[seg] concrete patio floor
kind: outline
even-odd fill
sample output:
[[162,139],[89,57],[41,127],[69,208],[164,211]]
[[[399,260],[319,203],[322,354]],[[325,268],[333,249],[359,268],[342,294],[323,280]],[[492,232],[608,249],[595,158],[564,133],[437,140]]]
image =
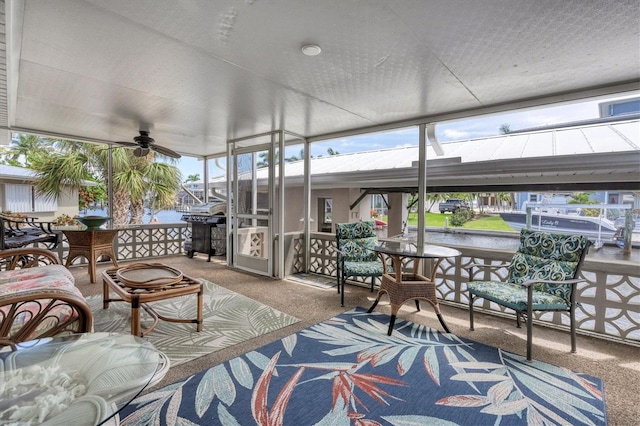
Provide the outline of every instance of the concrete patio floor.
[[[232,270],[215,258],[209,263],[204,255],[189,259],[185,255],[148,260],[152,262],[160,262],[178,269],[187,275],[197,278],[203,278],[299,318],[300,322],[282,329],[216,352],[172,368],[158,386],[163,386],[281,338],[357,306],[368,308],[376,294],[363,287],[347,285],[345,295],[345,307],[340,306],[339,296],[335,288],[325,289],[285,280],[280,281]],[[543,361],[603,379],[609,425],[628,425],[637,424],[640,417],[640,405],[637,397],[640,380],[640,347],[628,345],[588,336],[578,335],[578,354],[570,354],[570,335],[566,332],[534,325],[533,355],[536,360]],[[524,355],[526,347],[526,330],[515,328],[515,321],[479,313],[476,316],[476,331],[469,331],[468,310],[441,304],[442,313],[454,334],[519,354]],[[416,312],[413,303],[406,303],[397,317],[439,329],[440,325],[430,306],[425,306],[421,312]],[[86,265],[70,269],[76,278],[76,284],[85,296],[102,294],[101,277],[96,284],[90,284]],[[376,310],[389,314],[391,310],[385,295]],[[98,264],[98,273],[111,266],[111,262]]]

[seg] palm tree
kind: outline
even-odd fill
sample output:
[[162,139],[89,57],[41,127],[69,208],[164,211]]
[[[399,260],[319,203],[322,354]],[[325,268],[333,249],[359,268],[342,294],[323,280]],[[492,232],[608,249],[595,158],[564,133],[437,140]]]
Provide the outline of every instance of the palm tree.
[[499,128],[499,133],[503,135],[508,134],[511,132],[510,128],[510,124],[506,123],[504,124],[502,124]]
[[[268,167],[269,165],[268,151],[263,151],[265,152],[260,152],[258,155],[258,160],[256,163],[256,167],[259,168]],[[276,164],[278,163],[279,159],[279,151],[275,151],[275,157],[274,159]]]
[[35,135],[23,134],[19,134],[19,141],[13,141],[5,154],[5,160],[9,165],[18,166],[30,167],[31,159],[35,156],[48,153],[51,150],[53,143],[44,138]]
[[304,159],[304,148],[303,148],[301,149],[300,150],[299,155],[294,154],[289,157],[285,159],[285,161],[290,162],[299,161]]
[[512,195],[513,194],[509,193],[500,192],[496,194],[496,198],[500,201],[501,210],[504,210],[505,205],[507,202],[511,208],[512,206]]
[[109,150],[99,145],[61,140],[54,140],[56,151],[34,156],[31,167],[36,171],[36,188],[39,193],[57,199],[67,187],[81,188],[84,180],[94,179],[107,187],[111,184],[113,192],[113,206],[109,206],[111,216],[115,225],[142,223],[145,196],[151,200],[154,207],[163,208],[172,204],[180,187],[181,173],[175,165],[154,161],[156,155],[154,151],[145,157],[135,157],[132,150],[124,148],[111,149],[113,182],[108,181],[108,162]]
[[185,183],[191,182],[195,182],[199,180],[200,178],[200,174],[197,173],[195,174],[188,175],[188,176],[185,181]]

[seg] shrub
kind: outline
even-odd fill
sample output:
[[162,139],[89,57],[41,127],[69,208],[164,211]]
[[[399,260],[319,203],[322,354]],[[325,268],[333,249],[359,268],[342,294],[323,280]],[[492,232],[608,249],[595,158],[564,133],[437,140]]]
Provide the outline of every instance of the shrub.
[[473,218],[474,214],[473,210],[469,209],[459,209],[452,215],[451,222],[451,226],[461,226],[465,223]]

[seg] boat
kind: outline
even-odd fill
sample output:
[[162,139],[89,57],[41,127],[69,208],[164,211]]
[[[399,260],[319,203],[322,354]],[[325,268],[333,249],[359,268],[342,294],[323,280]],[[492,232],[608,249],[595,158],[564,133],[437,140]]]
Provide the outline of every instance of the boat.
[[[618,229],[611,220],[599,217],[582,216],[575,214],[553,213],[548,213],[531,211],[531,228],[538,229],[561,233],[578,233],[590,237],[600,239],[612,239]],[[518,231],[524,228],[526,224],[527,213],[524,211],[514,211],[512,212],[500,212],[499,215],[508,225]]]

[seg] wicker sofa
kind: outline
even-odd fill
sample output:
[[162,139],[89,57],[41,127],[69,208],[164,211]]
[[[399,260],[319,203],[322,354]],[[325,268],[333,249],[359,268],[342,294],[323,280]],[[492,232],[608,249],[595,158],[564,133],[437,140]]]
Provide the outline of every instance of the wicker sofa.
[[23,341],[63,334],[82,332],[92,331],[92,316],[91,311],[80,291],[75,286],[74,277],[59,261],[56,255],[48,250],[30,247],[0,251],[0,345],[12,345]]

